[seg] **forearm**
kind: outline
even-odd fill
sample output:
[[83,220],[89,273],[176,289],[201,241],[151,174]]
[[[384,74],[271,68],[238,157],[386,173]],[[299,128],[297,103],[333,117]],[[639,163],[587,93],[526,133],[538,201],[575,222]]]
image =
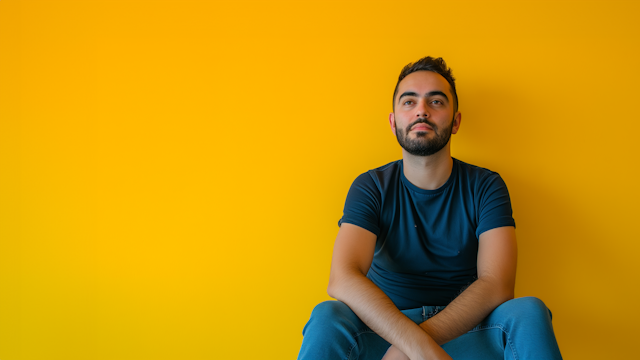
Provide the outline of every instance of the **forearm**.
[[428,333],[433,340],[440,345],[444,344],[464,334],[472,329],[491,313],[495,308],[504,302],[513,298],[513,292],[512,288],[500,286],[490,280],[480,278],[473,283],[455,299],[443,310],[428,320],[420,324],[421,328]]
[[386,294],[362,274],[355,271],[347,275],[343,274],[340,281],[331,282],[328,290],[329,295],[347,304],[361,320],[380,336],[399,349],[412,359],[437,359],[449,357],[444,351],[425,331],[399,311]]

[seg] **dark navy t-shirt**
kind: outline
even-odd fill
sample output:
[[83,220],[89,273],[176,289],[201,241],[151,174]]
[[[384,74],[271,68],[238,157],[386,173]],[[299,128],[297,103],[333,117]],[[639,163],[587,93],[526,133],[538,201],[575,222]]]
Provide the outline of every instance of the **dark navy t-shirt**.
[[363,228],[377,235],[374,258],[367,276],[390,297],[399,309],[417,308],[426,305],[446,305],[477,277],[477,263],[478,241],[480,234],[491,229],[506,226],[515,226],[508,190],[503,180],[497,173],[453,159],[452,173],[445,184],[436,190],[426,190],[418,188],[407,180],[403,172],[403,161],[399,160],[360,175],[351,186],[345,203],[344,214],[338,224],[349,223]]

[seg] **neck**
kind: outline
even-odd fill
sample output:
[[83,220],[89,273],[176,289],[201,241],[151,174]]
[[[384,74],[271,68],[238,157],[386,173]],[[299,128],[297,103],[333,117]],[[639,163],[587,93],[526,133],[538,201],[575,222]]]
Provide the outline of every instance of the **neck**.
[[450,153],[449,143],[447,146],[437,153],[429,156],[417,156],[409,154],[403,148],[403,171],[406,178],[413,184],[421,189],[430,190],[434,190],[439,188],[447,182],[451,174],[453,163]]

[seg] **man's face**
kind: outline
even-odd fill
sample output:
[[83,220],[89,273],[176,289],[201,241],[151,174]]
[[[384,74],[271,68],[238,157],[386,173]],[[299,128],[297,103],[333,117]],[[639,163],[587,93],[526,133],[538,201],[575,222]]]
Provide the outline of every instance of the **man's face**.
[[460,123],[460,112],[454,114],[454,106],[449,84],[441,75],[430,71],[418,71],[408,75],[399,84],[395,102],[395,111],[390,116],[390,124],[402,148],[409,153],[416,156],[427,156],[435,154],[444,148],[449,142],[451,134],[457,133]]

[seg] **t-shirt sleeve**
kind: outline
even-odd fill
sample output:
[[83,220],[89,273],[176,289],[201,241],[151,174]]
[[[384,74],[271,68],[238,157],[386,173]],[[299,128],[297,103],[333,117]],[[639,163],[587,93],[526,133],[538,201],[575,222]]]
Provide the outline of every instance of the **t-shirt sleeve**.
[[515,226],[515,222],[512,215],[512,208],[507,187],[504,181],[497,173],[492,173],[483,183],[480,190],[480,195],[478,214],[479,214],[478,225],[476,231],[476,235],[478,239],[483,232],[496,228],[506,226]]
[[369,173],[364,173],[357,177],[351,186],[346,199],[343,215],[337,224],[340,226],[344,223],[348,223],[356,225],[365,229],[373,233],[378,236],[380,232],[380,225],[379,227],[381,195],[380,191],[373,179]]

